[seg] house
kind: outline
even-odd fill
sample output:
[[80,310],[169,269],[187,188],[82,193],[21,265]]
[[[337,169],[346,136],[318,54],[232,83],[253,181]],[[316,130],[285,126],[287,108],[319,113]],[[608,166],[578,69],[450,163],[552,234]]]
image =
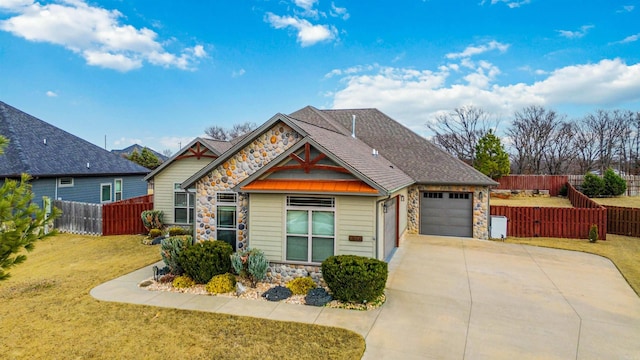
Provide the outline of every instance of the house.
[[129,157],[133,152],[137,152],[141,154],[143,149],[149,150],[153,155],[157,157],[160,162],[167,161],[168,157],[154,150],[144,146],[138,144],[134,144],[122,149],[112,149],[111,152],[124,157]]
[[317,266],[328,256],[336,254],[352,254],[388,260],[406,232],[488,239],[489,202],[489,188],[497,183],[433,145],[428,141],[376,109],[321,110],[308,106],[289,115],[277,114],[248,135],[235,142],[214,160],[190,176],[181,184],[181,188],[194,192],[194,234],[198,240],[225,240],[237,250],[248,247],[261,249],[272,263],[293,269],[308,266]]
[[17,179],[24,173],[31,175],[31,181],[34,198],[42,205],[41,200],[44,196],[54,199],[93,203],[107,203],[147,194],[147,184],[143,179],[149,170],[117,155],[8,105],[0,101],[0,134],[9,139],[9,143],[0,159],[0,179],[10,178]]
[[200,138],[196,138],[177,152],[144,178],[148,183],[153,184],[154,202],[154,209],[163,211],[163,220],[166,225],[173,226],[192,226],[194,221],[195,196],[193,191],[188,191],[181,188],[181,184],[189,177],[216,159],[232,146],[231,142]]

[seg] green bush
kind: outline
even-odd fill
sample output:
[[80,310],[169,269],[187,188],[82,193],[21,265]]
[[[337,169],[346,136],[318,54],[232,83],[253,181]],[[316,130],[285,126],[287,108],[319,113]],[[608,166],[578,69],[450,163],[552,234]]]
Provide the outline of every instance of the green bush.
[[148,236],[153,239],[158,237],[162,235],[162,230],[153,228],[149,231]]
[[582,193],[589,197],[596,197],[604,195],[605,187],[604,180],[598,176],[592,173],[588,173],[584,175],[584,180],[582,186]]
[[214,276],[206,285],[205,288],[206,292],[217,294],[224,293],[232,292],[235,288],[236,283],[236,279],[234,275],[229,273]]
[[611,168],[605,171],[603,178],[604,186],[604,195],[619,196],[625,193],[626,189],[626,181],[620,176],[615,173]]
[[223,241],[202,241],[186,248],[179,255],[179,261],[185,272],[190,276],[199,284],[206,284],[216,275],[223,274],[229,272],[231,268],[231,255],[233,251],[232,246]]
[[592,224],[589,231],[589,241],[593,243],[597,242],[598,238],[598,228],[596,224]]
[[181,289],[193,287],[195,284],[194,280],[187,275],[180,275],[182,276],[178,276],[173,280],[172,285],[174,288]]
[[167,238],[161,240],[160,246],[161,256],[164,262],[169,268],[171,273],[175,275],[180,275],[184,272],[179,256],[182,251],[193,243],[192,236],[176,236]]
[[561,196],[566,197],[568,194],[568,187],[565,183],[559,190],[558,195]]
[[188,235],[187,231],[183,228],[178,226],[174,226],[168,229],[169,236],[173,236]]
[[239,276],[246,278],[251,282],[251,286],[255,287],[257,283],[265,278],[269,263],[262,251],[258,249],[248,249],[234,253],[231,258],[231,262],[234,270]]
[[290,289],[294,295],[305,295],[312,289],[317,287],[316,283],[309,277],[300,277],[289,281],[285,286]]
[[324,280],[336,299],[347,302],[364,303],[373,301],[382,295],[384,291],[388,274],[388,268],[387,263],[376,259],[352,255],[339,255],[329,257],[322,263],[321,267]]
[[141,213],[141,219],[145,228],[149,231],[152,229],[162,229],[163,225],[163,212],[159,210],[146,210]]

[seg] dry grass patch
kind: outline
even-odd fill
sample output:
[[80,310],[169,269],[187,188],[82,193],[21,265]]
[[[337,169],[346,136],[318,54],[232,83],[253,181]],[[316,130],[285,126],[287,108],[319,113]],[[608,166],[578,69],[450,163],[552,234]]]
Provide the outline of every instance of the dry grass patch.
[[324,358],[341,359],[360,359],[365,349],[364,339],[356,333],[343,329],[202,312],[167,309],[136,305],[100,302],[90,296],[89,291],[97,285],[159,260],[159,247],[142,245],[140,236],[93,237],[63,234],[37,244],[34,252],[28,254],[28,260],[11,271],[12,278],[0,283],[0,356],[12,359],[117,358],[163,359],[176,356],[187,359],[278,359],[285,358],[308,359]]
[[640,238],[629,237],[618,235],[607,234],[607,240],[591,243],[587,240],[579,239],[545,238],[507,238],[505,242],[547,247],[561,249],[580,251],[600,255],[609,259],[613,262],[636,293],[640,296],[640,261],[638,261],[640,254]]
[[557,197],[512,197],[508,199],[492,198],[490,200],[490,206],[500,206],[523,207],[552,207],[571,208],[573,207],[571,203],[567,198]]
[[619,196],[621,197],[601,198],[595,198],[591,199],[599,204],[607,206],[613,206],[635,208],[640,208],[640,196]]

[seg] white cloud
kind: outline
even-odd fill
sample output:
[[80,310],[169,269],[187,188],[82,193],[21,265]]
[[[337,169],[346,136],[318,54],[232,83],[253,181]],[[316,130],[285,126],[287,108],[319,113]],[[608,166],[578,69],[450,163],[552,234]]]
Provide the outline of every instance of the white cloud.
[[234,78],[243,76],[246,72],[245,69],[241,68],[241,69],[232,72],[232,77]]
[[[507,0],[490,0],[490,5],[494,5],[498,3],[502,3],[506,4],[509,8],[517,8],[523,5],[529,4],[532,0],[523,0],[519,1]],[[487,0],[483,0],[480,5],[483,5],[488,2]]]
[[117,10],[111,10],[89,5],[82,0],[62,0],[58,3],[42,4],[38,2],[22,0],[0,0],[0,7],[18,14],[0,22],[0,29],[30,41],[51,43],[62,46],[84,57],[87,64],[122,71],[127,71],[142,67],[144,60],[152,64],[183,69],[191,69],[198,58],[206,57],[206,53],[201,45],[185,49],[179,54],[174,54],[167,51],[157,39],[157,33],[147,28],[138,29],[132,26],[119,22],[125,16]]
[[619,13],[632,12],[635,8],[635,6],[633,5],[626,5],[621,7],[623,8],[617,11]]
[[51,97],[56,97],[59,95],[56,92],[52,91],[47,91],[46,94],[46,96]]
[[331,3],[331,8],[330,15],[334,17],[340,17],[344,20],[345,20],[349,19],[350,15],[347,10],[346,8],[336,6],[334,2]]
[[[640,64],[628,65],[620,59],[606,59],[594,64],[587,64],[567,66],[551,72],[542,80],[531,83],[519,83],[504,85],[497,84],[494,79],[500,72],[499,68],[487,62],[480,62],[473,68],[460,67],[461,72],[451,72],[452,68],[448,66],[441,67],[436,71],[408,69],[377,66],[370,70],[344,75],[341,80],[344,87],[332,94],[334,108],[351,108],[376,107],[396,118],[419,133],[425,132],[424,123],[432,120],[436,114],[466,105],[478,106],[498,116],[510,116],[514,111],[530,105],[556,106],[561,105],[588,105],[599,107],[640,101]],[[332,73],[339,75],[338,70]]]
[[501,43],[497,41],[491,41],[483,45],[473,46],[469,46],[461,52],[457,53],[452,53],[446,54],[446,58],[451,59],[463,58],[467,58],[472,56],[481,54],[493,50],[497,50],[503,53],[506,52],[510,45]]
[[571,39],[584,37],[590,29],[594,28],[594,26],[592,25],[584,25],[580,27],[580,30],[575,31],[561,30],[557,30],[557,31],[560,35],[560,36]]
[[640,38],[640,33],[639,33],[637,34],[636,34],[628,36],[622,40],[621,40],[615,43],[625,44],[626,43],[631,43],[639,40]]
[[138,144],[142,144],[143,140],[136,138],[130,138],[122,137],[113,141],[113,145],[120,148],[125,148],[131,145]]
[[313,8],[314,6],[318,1],[316,0],[294,0],[295,5],[306,10],[309,10]]
[[335,27],[327,25],[313,25],[307,20],[289,16],[279,16],[272,13],[267,13],[265,20],[273,27],[277,29],[282,29],[291,27],[297,31],[297,40],[303,47],[313,45],[319,42],[327,41],[335,39],[337,35],[337,31]]

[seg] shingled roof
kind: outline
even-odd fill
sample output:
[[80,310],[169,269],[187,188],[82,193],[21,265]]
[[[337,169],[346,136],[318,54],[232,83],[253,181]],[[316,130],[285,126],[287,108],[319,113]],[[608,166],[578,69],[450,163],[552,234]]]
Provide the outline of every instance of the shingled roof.
[[19,177],[23,172],[35,177],[80,176],[132,175],[147,174],[150,170],[126,159],[21,111],[0,101],[0,133],[10,141],[2,156],[0,154],[0,177]]
[[381,155],[399,168],[417,183],[435,185],[473,185],[490,186],[498,184],[475,169],[440,149],[429,141],[376,109],[358,109],[318,110],[310,105],[291,114],[291,117],[320,126],[319,122],[323,119],[328,120],[324,127],[332,127],[342,134],[351,134],[353,114],[356,116],[355,137],[377,151]]
[[168,157],[148,147],[137,144],[133,144],[123,149],[112,149],[111,152],[121,156],[125,155],[126,156],[130,156],[136,150],[140,155],[143,149],[147,149],[154,155],[162,162],[167,160]]

